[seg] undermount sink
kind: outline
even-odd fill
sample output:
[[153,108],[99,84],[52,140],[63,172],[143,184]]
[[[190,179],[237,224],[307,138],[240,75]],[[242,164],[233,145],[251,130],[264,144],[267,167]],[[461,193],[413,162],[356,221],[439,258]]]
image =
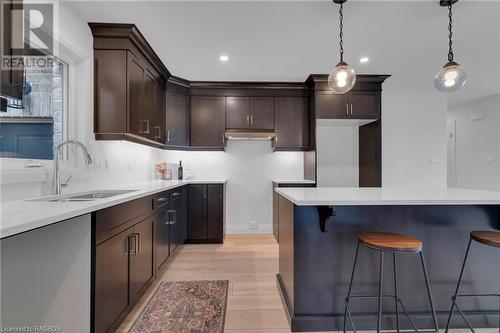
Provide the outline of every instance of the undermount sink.
[[43,198],[31,200],[29,201],[35,201],[58,202],[81,202],[90,201],[107,198],[132,192],[136,191],[138,190],[108,190],[106,191],[99,191],[83,193],[76,194],[64,196],[50,197]]

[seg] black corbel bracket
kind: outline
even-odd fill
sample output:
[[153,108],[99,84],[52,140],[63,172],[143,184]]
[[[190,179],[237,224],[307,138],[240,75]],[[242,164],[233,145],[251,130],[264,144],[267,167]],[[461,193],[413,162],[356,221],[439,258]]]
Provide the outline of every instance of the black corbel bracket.
[[326,206],[317,206],[317,208],[320,220],[320,226],[321,232],[327,232],[327,225],[330,220],[334,215],[335,217],[335,211],[332,207]]

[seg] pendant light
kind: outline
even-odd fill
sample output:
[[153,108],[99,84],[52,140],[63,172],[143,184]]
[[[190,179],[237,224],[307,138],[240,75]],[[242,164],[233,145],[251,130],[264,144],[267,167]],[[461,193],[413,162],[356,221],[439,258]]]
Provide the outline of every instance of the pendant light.
[[448,61],[436,76],[435,75],[434,82],[435,88],[441,92],[453,92],[458,90],[464,86],[467,81],[468,76],[467,72],[464,68],[454,61],[453,44],[452,38],[453,36],[452,26],[453,22],[452,17],[452,5],[459,0],[441,0],[440,5],[444,7],[448,7],[449,13],[448,15],[449,19],[448,29],[449,33],[448,37],[449,39]]
[[340,5],[339,10],[340,44],[340,62],[336,66],[330,73],[328,79],[328,83],[329,87],[334,93],[339,94],[344,94],[352,89],[356,82],[356,71],[345,62],[343,60],[344,49],[343,48],[343,3],[348,0],[333,0],[333,2]]

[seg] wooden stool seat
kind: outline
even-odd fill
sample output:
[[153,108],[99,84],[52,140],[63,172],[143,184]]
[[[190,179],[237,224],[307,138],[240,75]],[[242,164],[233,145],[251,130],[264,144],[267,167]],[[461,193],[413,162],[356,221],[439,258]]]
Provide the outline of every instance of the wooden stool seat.
[[494,231],[473,231],[470,233],[470,237],[474,240],[483,244],[496,247],[500,247],[500,232]]
[[420,252],[422,251],[423,244],[422,241],[412,237],[394,233],[380,232],[370,232],[366,233],[362,233],[357,236],[361,244],[380,251],[407,252],[411,253]]

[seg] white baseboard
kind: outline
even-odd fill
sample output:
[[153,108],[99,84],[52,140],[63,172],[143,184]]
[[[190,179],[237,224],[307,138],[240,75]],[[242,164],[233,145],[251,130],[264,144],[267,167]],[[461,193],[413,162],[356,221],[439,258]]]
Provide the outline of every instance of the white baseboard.
[[273,230],[271,225],[269,225],[259,224],[257,230],[250,230],[247,225],[226,225],[226,234],[272,234]]

